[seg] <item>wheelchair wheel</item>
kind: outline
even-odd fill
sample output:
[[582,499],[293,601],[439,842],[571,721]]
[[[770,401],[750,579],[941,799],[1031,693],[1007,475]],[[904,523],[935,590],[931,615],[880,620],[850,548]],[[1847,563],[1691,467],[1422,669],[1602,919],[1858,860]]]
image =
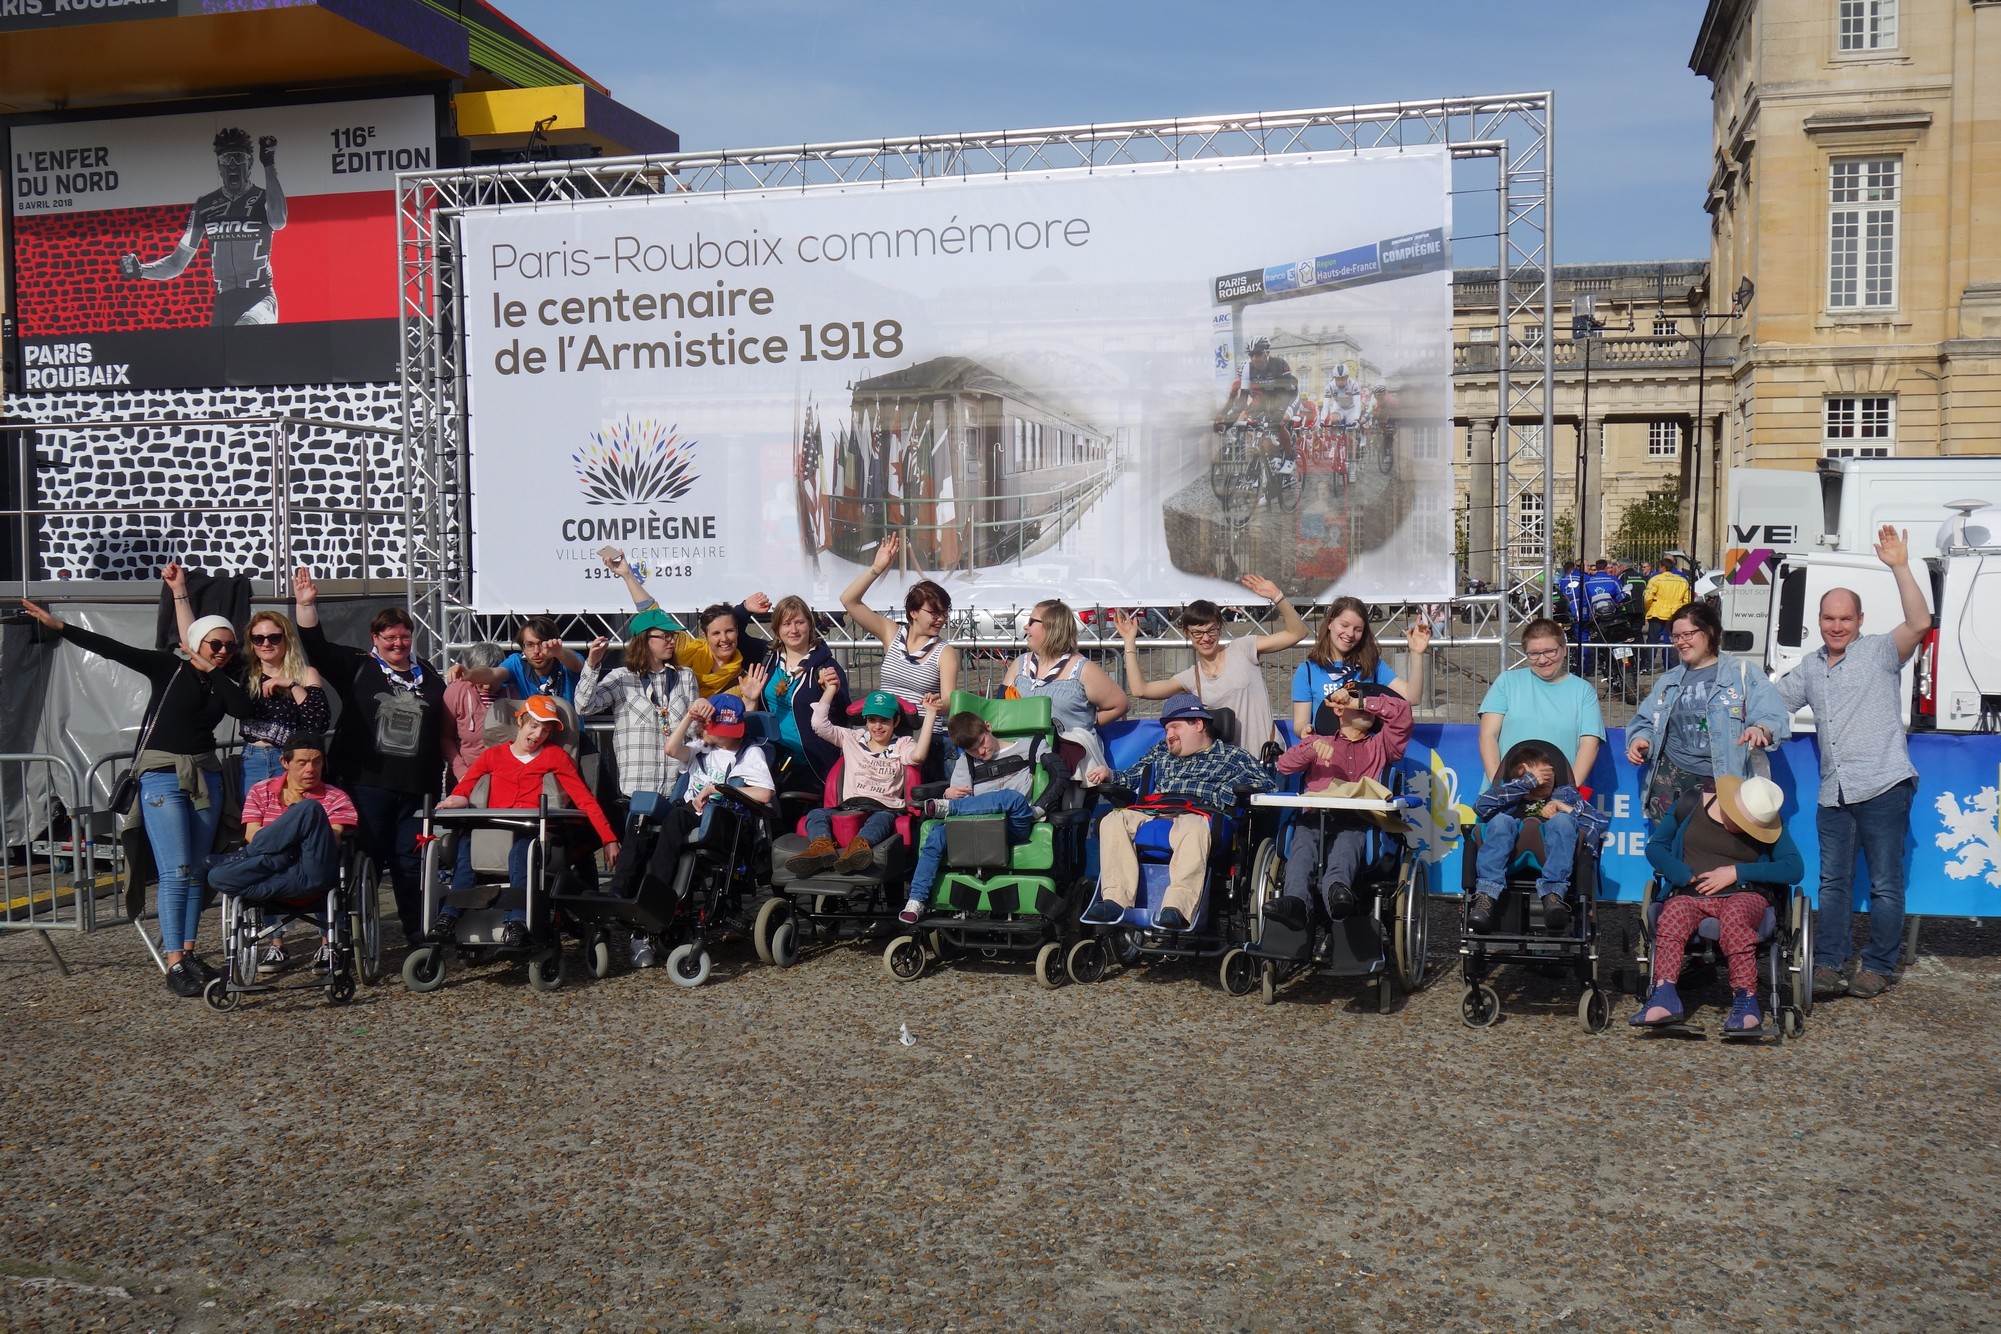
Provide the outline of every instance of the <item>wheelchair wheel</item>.
[[791,905],[787,899],[773,896],[760,906],[754,921],[752,936],[753,947],[760,962],[768,964],[774,962],[771,946],[771,937],[779,920],[789,915]]
[[1793,948],[1791,990],[1793,1006],[1802,1021],[1810,1017],[1813,1006],[1813,991],[1814,927],[1812,906],[1803,892],[1795,891],[1792,897],[1789,928]]
[[1275,1004],[1277,989],[1277,968],[1275,962],[1267,961],[1260,966],[1259,973],[1262,1001],[1266,1005]]
[[380,905],[380,875],[371,859],[364,855],[357,857],[349,869],[348,885],[350,938],[357,973],[362,983],[373,986],[382,979],[382,939]]
[[327,995],[328,1003],[332,1005],[344,1005],[351,1002],[356,994],[356,986],[354,977],[346,972],[336,973],[329,985]]
[[712,960],[707,950],[699,943],[689,942],[678,946],[668,954],[665,967],[670,978],[676,985],[689,989],[701,986],[709,978],[712,968]]
[[1280,854],[1278,842],[1276,838],[1265,838],[1259,845],[1255,854],[1246,907],[1258,922],[1261,935],[1265,907],[1282,893],[1284,878],[1284,859]]
[[1491,986],[1481,985],[1468,989],[1462,998],[1462,1020],[1468,1027],[1490,1027],[1499,1017],[1501,1008],[1498,995]]
[[1586,989],[1580,997],[1577,1007],[1578,1020],[1588,1032],[1595,1034],[1603,1032],[1611,1022],[1609,997],[1603,989],[1593,986]]
[[1069,979],[1064,963],[1063,947],[1061,943],[1052,941],[1043,945],[1037,954],[1035,968],[1036,981],[1043,987],[1052,990],[1062,987]]
[[423,944],[412,950],[406,957],[402,971],[403,982],[409,991],[421,993],[434,991],[444,984],[447,970],[444,951],[437,944]]
[[1127,929],[1114,931],[1110,938],[1113,958],[1122,969],[1129,969],[1135,967],[1141,962],[1143,955],[1137,932]]
[[1233,948],[1224,955],[1219,972],[1221,985],[1226,994],[1235,997],[1247,996],[1257,983],[1257,964],[1243,948]]
[[209,981],[203,991],[203,998],[208,1007],[217,1012],[224,1013],[234,1011],[241,1002],[241,993],[230,990],[228,978],[218,977]]
[[1797,1038],[1803,1033],[1805,1025],[1803,1017],[1798,1007],[1793,1005],[1781,1006],[1778,1016],[1781,1034],[1785,1038]]
[[535,990],[546,992],[557,990],[563,985],[566,970],[565,955],[560,943],[546,948],[531,958],[528,964],[528,976],[530,984]]
[[770,963],[783,968],[791,968],[799,962],[799,954],[797,946],[797,923],[787,916],[772,930],[768,944]]
[[1394,904],[1395,921],[1394,948],[1398,983],[1407,994],[1421,990],[1428,978],[1428,915],[1430,866],[1414,856],[1403,883],[1399,888]]
[[587,931],[583,944],[585,965],[593,979],[602,980],[609,976],[612,970],[610,939],[602,928],[592,928]]
[[1090,984],[1102,979],[1109,967],[1109,953],[1102,942],[1095,938],[1087,938],[1078,941],[1069,947],[1065,960],[1065,967],[1069,977],[1081,984]]
[[884,951],[883,966],[886,973],[891,979],[905,982],[917,979],[924,971],[926,960],[925,951],[914,936],[904,935],[893,939]]

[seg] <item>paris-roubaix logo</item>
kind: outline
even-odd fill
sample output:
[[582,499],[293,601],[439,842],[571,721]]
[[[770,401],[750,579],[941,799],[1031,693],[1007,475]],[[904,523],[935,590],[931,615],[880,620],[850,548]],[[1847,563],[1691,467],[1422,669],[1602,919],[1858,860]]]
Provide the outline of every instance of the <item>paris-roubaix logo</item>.
[[586,443],[573,454],[573,463],[584,501],[593,506],[668,504],[688,496],[699,476],[693,464],[697,441],[680,439],[675,425],[664,426],[653,420],[626,417],[592,433]]

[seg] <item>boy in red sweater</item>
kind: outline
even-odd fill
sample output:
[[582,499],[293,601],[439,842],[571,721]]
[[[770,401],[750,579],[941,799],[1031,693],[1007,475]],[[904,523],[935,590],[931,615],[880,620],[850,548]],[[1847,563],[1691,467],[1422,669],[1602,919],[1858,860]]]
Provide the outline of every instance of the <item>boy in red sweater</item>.
[[[482,777],[490,779],[486,805],[492,809],[532,809],[539,806],[546,776],[553,775],[574,806],[587,816],[604,845],[608,859],[615,862],[620,845],[601,808],[583,782],[572,758],[560,747],[545,744],[562,726],[562,716],[552,697],[538,694],[524,701],[519,712],[516,737],[508,747],[490,747],[482,751],[449,795],[437,804],[440,810],[470,807],[472,790]],[[530,830],[517,831],[509,854],[509,882],[516,887],[525,887],[528,850],[536,835]],[[525,910],[503,911],[503,942],[516,948],[527,943]],[[447,904],[439,912],[436,932],[441,939],[452,939],[460,909]]]
[[[1352,684],[1333,693],[1315,713],[1314,731],[1278,758],[1276,768],[1284,774],[1304,772],[1306,793],[1330,793],[1337,785],[1377,778],[1385,767],[1403,757],[1413,725],[1407,701],[1380,685]],[[1331,920],[1346,918],[1356,907],[1352,885],[1366,850],[1365,834],[1372,822],[1364,812],[1304,812],[1294,825],[1282,896],[1266,907],[1268,917],[1295,930],[1304,930],[1311,918],[1311,885],[1317,871],[1319,891]]]

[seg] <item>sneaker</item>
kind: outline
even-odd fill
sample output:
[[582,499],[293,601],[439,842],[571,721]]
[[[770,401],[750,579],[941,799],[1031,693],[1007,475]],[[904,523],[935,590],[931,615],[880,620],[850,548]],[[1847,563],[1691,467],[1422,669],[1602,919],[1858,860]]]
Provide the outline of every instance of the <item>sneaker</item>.
[[1356,906],[1355,895],[1350,887],[1337,885],[1330,888],[1327,894],[1327,908],[1330,918],[1337,921],[1345,919],[1353,914]]
[[335,951],[330,943],[322,942],[313,958],[313,967],[317,972],[328,973],[334,971],[336,962]]
[[855,837],[840,853],[834,868],[840,874],[852,875],[862,873],[872,865],[874,858],[874,846],[865,840]]
[[265,951],[257,966],[257,974],[260,978],[277,974],[289,966],[290,959],[285,945],[281,940],[270,945]]
[[1171,907],[1163,907],[1156,912],[1154,920],[1157,927],[1163,930],[1178,931],[1187,929],[1189,925],[1188,919],[1178,910]]
[[529,933],[525,922],[520,920],[506,920],[501,925],[501,944],[508,948],[517,949],[525,948],[529,943]]
[[459,914],[455,912],[439,913],[434,923],[430,939],[440,943],[449,944],[455,941]]
[[630,939],[629,948],[631,965],[635,970],[655,967],[658,961],[651,937],[644,934],[635,934]]
[[921,816],[927,819],[936,819],[945,818],[949,813],[950,799],[942,798],[926,799],[919,804]]
[[786,863],[787,870],[795,877],[807,877],[822,873],[832,868],[840,858],[840,850],[831,838],[814,838],[800,853],[788,859]]
[[1285,895],[1281,895],[1266,904],[1264,912],[1267,919],[1292,930],[1297,931],[1305,929],[1308,919],[1307,905],[1299,899]]
[[1125,910],[1122,906],[1108,899],[1101,898],[1084,911],[1080,920],[1086,923],[1096,925],[1111,925],[1122,921]]
[[166,988],[175,996],[186,998],[199,997],[202,993],[206,984],[189,961],[190,956],[184,956],[183,960],[170,966],[165,977]]
[[1872,999],[1883,993],[1890,985],[1889,980],[1867,969],[1862,969],[1857,972],[1847,988],[1847,994],[1860,999]]
[[1475,933],[1484,934],[1491,932],[1495,925],[1495,899],[1486,893],[1479,893],[1474,896],[1467,913],[1467,928]]
[[1816,965],[1813,970],[1812,981],[1814,999],[1824,999],[1846,995],[1850,990],[1850,982],[1838,969],[1822,965]]
[[203,986],[208,982],[222,975],[221,972],[196,953],[191,951],[183,955],[183,961],[192,965],[195,974]]
[[1547,930],[1554,933],[1566,932],[1571,923],[1571,913],[1561,894],[1547,893],[1541,896],[1544,925]]
[[912,898],[907,901],[899,915],[899,920],[906,925],[918,923],[926,906],[925,901],[916,898]]

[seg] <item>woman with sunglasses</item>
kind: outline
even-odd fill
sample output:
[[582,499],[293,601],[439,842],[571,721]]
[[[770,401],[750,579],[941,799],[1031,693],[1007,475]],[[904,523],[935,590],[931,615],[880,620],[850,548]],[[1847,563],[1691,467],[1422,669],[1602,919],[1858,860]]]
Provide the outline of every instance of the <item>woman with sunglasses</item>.
[[[308,664],[292,622],[280,612],[266,610],[253,614],[244,630],[249,652],[240,656],[244,670],[240,685],[234,672],[216,674],[214,685],[224,693],[232,715],[239,719],[242,739],[242,790],[247,793],[259,783],[284,773],[283,751],[295,735],[323,737],[331,726],[330,703],[320,674]],[[187,594],[185,569],[172,562],[162,574],[172,592],[180,632],[186,640],[194,618]]]
[[167,964],[166,986],[175,996],[196,997],[216,973],[194,953],[203,892],[196,870],[211,851],[226,797],[221,766],[215,752],[215,728],[231,709],[231,697],[217,685],[238,649],[237,637],[226,619],[216,615],[193,620],[179,649],[145,650],[65,623],[39,605],[22,598],[21,605],[31,618],[81,649],[138,672],[150,681],[151,692],[142,733],[145,743],[132,766],[139,779],[139,812],[157,868],[160,946]]
[[1131,703],[1127,694],[1103,669],[1079,651],[1076,615],[1066,602],[1050,598],[1034,605],[1023,632],[1027,650],[1016,658],[1003,679],[1008,698],[1047,696],[1051,702],[1052,719],[1061,738],[1075,743],[1085,752],[1084,762],[1075,769],[1078,774],[1087,773],[1108,763],[1097,729],[1126,715]]
[[741,691],[750,707],[772,715],[771,740],[775,743],[782,766],[776,780],[782,789],[820,794],[840,751],[812,731],[812,707],[820,692],[815,686],[822,668],[833,667],[839,682],[831,707],[831,716],[845,717],[850,703],[846,675],[821,637],[810,606],[798,595],[787,595],[774,604],[771,617],[776,649],[767,661],[746,668]]
[[[930,579],[920,580],[910,586],[905,597],[905,623],[901,625],[865,606],[863,600],[874,583],[891,568],[900,546],[900,536],[893,532],[882,538],[870,567],[857,576],[840,597],[849,619],[883,643],[885,652],[877,685],[901,701],[907,715],[915,713],[926,696],[934,693],[948,701],[957,684],[959,661],[956,649],[941,636],[952,605],[949,591]],[[948,772],[957,755],[945,731],[944,709],[939,711],[929,750],[926,777]]]

